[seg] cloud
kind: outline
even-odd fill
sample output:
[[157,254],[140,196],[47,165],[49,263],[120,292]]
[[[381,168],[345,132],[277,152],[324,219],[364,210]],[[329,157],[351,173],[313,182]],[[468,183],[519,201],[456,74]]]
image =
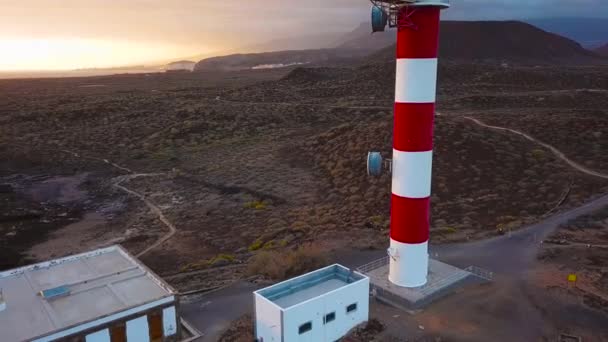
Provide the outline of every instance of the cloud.
[[[346,32],[369,19],[370,2],[366,0],[250,0],[238,1],[180,0],[0,0],[0,37],[58,37],[71,38],[140,40],[181,44],[198,44],[221,49],[253,44],[264,41],[293,36],[312,35],[327,32]],[[452,0],[452,6],[443,16],[449,19],[514,19],[559,16],[581,16],[608,17],[608,0]]]

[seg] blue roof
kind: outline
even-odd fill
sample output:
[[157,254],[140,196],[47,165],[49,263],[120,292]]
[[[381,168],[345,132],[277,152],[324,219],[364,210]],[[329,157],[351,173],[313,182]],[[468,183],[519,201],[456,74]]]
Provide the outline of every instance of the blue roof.
[[313,298],[328,292],[341,288],[358,281],[366,278],[365,276],[343,266],[336,264],[277,284],[254,292],[284,308],[286,308]]

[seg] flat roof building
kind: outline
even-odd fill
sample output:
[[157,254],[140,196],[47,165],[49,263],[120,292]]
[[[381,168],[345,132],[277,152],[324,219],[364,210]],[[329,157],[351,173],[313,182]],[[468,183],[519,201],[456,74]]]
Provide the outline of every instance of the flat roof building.
[[178,325],[176,292],[167,284],[119,245],[103,249],[28,266],[0,273],[0,286],[3,304],[0,308],[0,341],[6,342],[21,341],[52,341],[69,337],[77,341],[98,342],[123,341],[176,340],[178,335]]
[[255,336],[258,342],[279,341],[335,341],[343,337],[352,329],[358,325],[367,321],[369,314],[369,278],[362,274],[351,270],[343,266],[335,264],[254,292],[255,316]]

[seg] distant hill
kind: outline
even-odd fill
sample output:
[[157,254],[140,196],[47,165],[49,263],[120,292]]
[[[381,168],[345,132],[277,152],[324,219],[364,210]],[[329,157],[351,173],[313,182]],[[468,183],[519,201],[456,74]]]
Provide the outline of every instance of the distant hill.
[[336,48],[373,50],[379,50],[395,43],[396,35],[396,29],[388,30],[384,32],[371,33],[371,27],[370,23],[362,23],[361,25],[351,32],[341,37],[334,44]]
[[608,43],[594,50],[597,54],[608,57]]
[[337,63],[341,61],[349,61],[366,56],[366,52],[358,50],[340,49],[317,49],[313,50],[294,50],[244,54],[235,54],[204,59],[197,63],[194,71],[218,70],[230,71],[252,69],[274,68],[298,65]]
[[608,38],[608,19],[596,18],[544,18],[542,19],[528,19],[524,21],[540,28],[546,31],[558,34],[576,41],[587,48],[595,48],[606,42]]
[[167,64],[165,68],[166,71],[191,71],[195,68],[196,62],[184,60],[180,60],[182,61],[178,61]]
[[[560,61],[571,62],[601,60],[596,54],[583,48],[580,44],[567,38],[547,32],[526,23],[515,21],[446,21],[441,23],[440,58],[451,60],[499,60],[529,62],[556,62]],[[394,44],[373,55],[370,60],[383,62],[393,60],[395,55],[395,48]]]
[[[556,34],[547,32],[527,23],[516,21],[441,21],[441,36],[440,55],[442,59],[471,61],[480,60],[532,62],[536,63],[551,62],[573,62],[606,61],[598,55],[582,47],[579,43]],[[346,63],[369,56],[371,60],[380,62],[393,61],[395,54],[396,29],[371,35],[369,26],[366,22],[334,42],[334,49],[292,50],[260,53],[238,54],[208,58],[198,62],[194,70],[240,70],[256,68],[272,68],[296,65],[322,65]]]

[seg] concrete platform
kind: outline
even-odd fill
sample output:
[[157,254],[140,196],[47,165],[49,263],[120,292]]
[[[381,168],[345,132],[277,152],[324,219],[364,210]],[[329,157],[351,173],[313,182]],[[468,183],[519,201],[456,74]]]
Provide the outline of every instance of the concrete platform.
[[433,301],[449,294],[457,288],[470,280],[477,280],[480,278],[475,274],[470,272],[433,259],[429,259],[429,272],[427,284],[421,287],[415,288],[407,288],[396,286],[388,280],[389,266],[388,256],[372,263],[363,266],[358,269],[360,272],[366,274],[370,279],[370,287],[373,297],[390,305],[407,310],[413,310],[420,309],[429,304]]

